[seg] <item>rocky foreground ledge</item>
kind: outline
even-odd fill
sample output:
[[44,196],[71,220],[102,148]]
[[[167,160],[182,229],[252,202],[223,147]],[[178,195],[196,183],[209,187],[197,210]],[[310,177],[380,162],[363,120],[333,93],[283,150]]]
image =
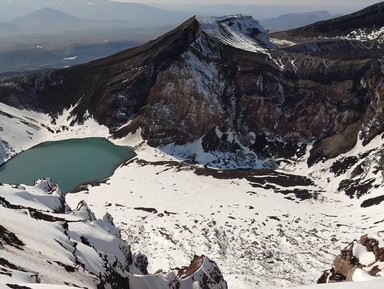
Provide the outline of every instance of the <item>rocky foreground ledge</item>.
[[324,271],[317,283],[332,283],[348,281],[367,281],[383,275],[384,269],[384,239],[378,236],[364,235],[359,240],[355,240],[346,246],[334,260],[333,266],[330,270]]
[[215,262],[204,256],[196,256],[188,267],[177,268],[168,273],[161,272],[151,275],[147,271],[148,261],[146,256],[140,253],[133,253],[128,243],[121,239],[120,230],[114,226],[112,215],[107,214],[101,219],[96,219],[94,214],[85,202],[80,202],[76,209],[72,210],[66,203],[58,186],[53,184],[50,179],[41,179],[36,181],[34,186],[0,184],[0,284],[6,284],[10,288],[36,288],[36,283],[58,285],[66,285],[73,288],[79,287],[88,288],[119,288],[158,289],[198,288],[227,289],[227,284]]

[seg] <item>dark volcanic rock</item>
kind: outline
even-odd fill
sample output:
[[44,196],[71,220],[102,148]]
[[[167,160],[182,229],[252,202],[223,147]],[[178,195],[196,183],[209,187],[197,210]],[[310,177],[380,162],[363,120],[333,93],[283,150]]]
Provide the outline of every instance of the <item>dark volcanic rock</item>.
[[6,245],[12,246],[20,250],[22,250],[22,246],[26,245],[14,234],[14,233],[7,230],[7,228],[6,228],[1,225],[0,226],[0,248]]
[[363,208],[372,206],[382,204],[380,203],[384,202],[384,195],[382,195],[377,197],[371,198],[370,198],[362,202],[361,207],[363,207]]
[[17,289],[32,289],[31,287],[16,285],[18,284],[6,284],[6,286],[10,287],[8,288]]
[[[53,118],[65,108],[73,107],[74,121],[82,122],[87,111],[100,123],[108,126],[115,137],[121,137],[141,129],[142,136],[153,146],[171,143],[184,144],[201,138],[204,151],[228,151],[237,152],[247,146],[261,157],[299,157],[303,155],[308,143],[315,143],[308,161],[309,165],[322,160],[335,157],[348,151],[355,146],[359,132],[365,144],[384,131],[384,117],[381,112],[384,93],[382,85],[384,66],[377,58],[380,44],[369,51],[362,42],[355,43],[331,39],[314,47],[311,33],[303,34],[300,45],[295,48],[279,49],[269,42],[267,34],[255,20],[245,15],[206,19],[193,17],[172,31],[147,44],[90,63],[52,72],[21,78],[7,79],[0,83],[0,101],[9,105],[50,113]],[[340,30],[359,23],[364,27],[374,23],[381,25],[382,3],[358,13],[289,32],[272,36],[281,37],[305,31],[318,31],[330,33],[325,27],[336,27]]]
[[[329,283],[349,281],[353,281],[353,277],[357,269],[357,274],[360,279],[365,278],[368,276],[380,276],[382,272],[382,265],[384,261],[384,248],[379,248],[380,240],[379,236],[374,236],[362,235],[359,240],[354,240],[339,253],[334,260],[332,269],[323,272],[317,283]],[[361,259],[360,261],[359,256],[353,254],[359,254],[359,249],[368,252],[365,254],[371,254],[371,257],[366,257]],[[356,250],[354,248],[356,247],[361,247]]]
[[334,176],[338,176],[344,173],[355,164],[358,162],[358,158],[354,156],[350,157],[348,157],[341,160],[336,160],[330,168],[330,171],[336,175]]
[[1,92],[0,101],[13,106],[41,111],[49,113],[59,113],[63,108],[76,105],[74,112],[78,121],[82,121],[83,115],[88,110],[98,122],[105,124],[114,129],[139,113],[141,108],[147,104],[149,93],[156,79],[154,71],[158,72],[187,48],[193,39],[188,39],[195,35],[193,19],[191,19],[177,29],[159,38],[140,47],[119,53],[113,56],[86,64],[65,69],[23,78],[7,79],[1,86]]
[[341,191],[345,191],[346,195],[350,197],[351,199],[355,197],[359,199],[359,198],[367,193],[372,187],[375,180],[373,179],[369,179],[365,181],[364,181],[360,179],[352,180],[348,179],[340,182],[338,190]]

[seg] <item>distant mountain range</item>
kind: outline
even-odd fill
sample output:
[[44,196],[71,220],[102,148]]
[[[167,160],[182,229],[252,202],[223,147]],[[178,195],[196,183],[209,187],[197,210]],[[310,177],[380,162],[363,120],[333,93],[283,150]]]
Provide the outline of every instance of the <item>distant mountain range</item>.
[[[69,66],[101,58],[142,43],[151,39],[170,29],[168,25],[161,25],[149,27],[136,27],[127,20],[96,20],[78,17],[50,7],[44,7],[0,24],[0,73],[9,72],[15,72],[45,68],[55,68]],[[4,4],[0,2],[0,7],[4,6],[9,8],[10,3],[15,4],[23,2],[18,0]],[[85,1],[76,1],[77,5],[83,5]],[[63,1],[56,1],[55,4],[67,3]],[[102,3],[108,1],[96,1]],[[45,4],[53,3],[47,1]],[[0,14],[5,11],[1,9]]]
[[0,22],[8,22],[16,18],[22,17],[37,10],[45,7],[57,10],[81,18],[103,21],[118,20],[128,21],[131,27],[145,27],[157,25],[166,25],[179,23],[188,16],[184,13],[169,11],[142,4],[132,3],[124,3],[105,0],[91,0],[87,1],[69,0],[59,0],[55,1],[45,0],[35,0],[31,1],[23,0],[0,0]]
[[[297,18],[306,18],[305,14],[309,11],[317,11],[309,14],[314,15],[313,21],[329,19],[327,15],[319,13],[324,9],[324,5],[295,5],[282,3],[279,7],[267,4],[261,5],[254,4],[248,5],[242,5],[237,3],[225,4],[205,3],[200,5],[192,4],[175,3],[167,6],[154,2],[152,6],[136,3],[125,3],[109,0],[91,0],[87,1],[77,0],[35,0],[31,1],[25,0],[0,0],[0,22],[8,22],[16,18],[22,17],[27,14],[39,9],[46,7],[58,10],[72,15],[81,18],[97,20],[120,20],[129,21],[132,26],[146,26],[176,24],[194,15],[215,16],[234,14],[244,14],[251,15],[256,19],[266,21],[264,24],[274,19],[270,17],[276,17],[278,22],[286,17],[277,16],[282,14],[293,15],[297,13],[302,15],[294,16],[293,22],[296,26],[310,24],[305,21],[301,22]],[[350,13],[359,9],[363,5],[351,5],[347,7],[342,7],[342,5],[334,5],[330,7],[330,14],[341,13],[334,11],[340,11],[343,13]],[[293,28],[284,25],[283,29]],[[277,28],[281,29],[281,24]],[[288,21],[292,21],[291,17]]]
[[381,2],[351,14],[334,18],[327,21],[323,21],[311,24],[303,27],[280,33],[278,37],[283,39],[284,37],[297,40],[304,37],[319,38],[325,34],[329,37],[345,36],[354,31],[358,32],[359,31],[371,32],[375,30],[381,30],[384,25],[384,2]]
[[[38,9],[24,15],[11,20],[7,23],[2,23],[0,27],[0,32],[14,32],[19,30],[16,28],[31,29],[39,28],[44,30],[63,29],[85,29],[94,26],[94,27],[103,25],[117,27],[133,27],[169,24],[173,22],[171,17],[167,20],[165,20],[170,12],[163,10],[159,11],[149,6],[141,5],[127,6],[123,5],[123,10],[129,9],[129,13],[124,14],[124,17],[119,17],[119,13],[116,14],[114,4],[103,12],[104,17],[97,17],[100,16],[97,8],[93,10],[87,8],[85,13],[76,11],[62,5],[52,5]],[[330,19],[341,15],[332,15],[327,11],[313,11],[312,12],[285,14],[277,17],[260,20],[260,23],[267,29],[271,31],[280,31],[299,27],[311,24],[318,21]],[[140,20],[136,20],[137,15],[141,15]],[[151,14],[157,11],[156,18]],[[136,14],[133,18],[131,14]]]
[[271,32],[276,31],[280,31],[300,27],[311,24],[318,21],[327,20],[341,15],[333,15],[326,11],[311,11],[312,12],[286,14],[277,17],[260,20],[260,23],[267,29]]
[[90,22],[94,23],[94,21],[89,20],[85,20],[57,10],[50,8],[46,7],[32,12],[22,17],[12,20],[11,24],[21,28],[28,28],[32,29],[41,28],[48,29],[46,28],[53,29],[68,28],[73,27],[77,27],[80,25],[86,25]]
[[[61,67],[81,63],[105,56],[147,41],[163,33],[190,16],[188,12],[169,11],[141,4],[116,2],[108,0],[92,0],[88,1],[70,0],[36,0],[32,1],[22,0],[0,0],[0,63],[0,73],[12,71],[20,71],[50,67]],[[333,16],[325,11],[290,14],[260,21],[269,31],[275,31],[295,27]],[[249,6],[224,5],[217,13],[233,8],[233,13],[242,12],[246,8],[247,12],[256,13],[254,7]],[[67,50],[73,51],[75,46],[81,48],[80,55],[78,49],[74,50],[79,53],[68,53]],[[207,13],[212,11],[208,9]]]

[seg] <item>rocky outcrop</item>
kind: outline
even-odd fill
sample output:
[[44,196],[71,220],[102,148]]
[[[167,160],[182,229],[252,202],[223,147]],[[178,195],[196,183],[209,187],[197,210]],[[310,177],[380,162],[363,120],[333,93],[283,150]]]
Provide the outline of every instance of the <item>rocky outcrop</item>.
[[195,256],[190,265],[182,268],[177,272],[171,272],[167,274],[158,273],[160,274],[141,276],[135,275],[131,275],[129,281],[130,288],[155,289],[179,289],[177,288],[185,289],[189,288],[193,289],[197,288],[216,289],[228,289],[227,284],[215,262],[204,256]]
[[365,281],[377,276],[381,276],[384,269],[384,250],[382,238],[375,236],[363,235],[360,239],[352,242],[340,252],[340,253],[334,260],[333,266],[330,270],[324,271],[321,277],[319,278],[318,283],[328,283],[348,281]]

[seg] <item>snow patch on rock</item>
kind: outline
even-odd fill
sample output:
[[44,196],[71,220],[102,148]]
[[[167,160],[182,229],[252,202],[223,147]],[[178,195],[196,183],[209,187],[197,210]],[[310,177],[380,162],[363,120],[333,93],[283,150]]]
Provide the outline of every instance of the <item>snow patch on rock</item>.
[[367,29],[362,29],[354,30],[349,33],[345,36],[339,38],[351,40],[368,41],[375,41],[379,43],[384,43],[384,26],[380,28],[374,28],[367,31]]
[[269,40],[267,31],[254,19],[251,16],[237,15],[232,16],[216,17],[197,17],[198,20],[204,32],[223,43],[243,50],[254,52],[265,53],[266,49],[270,49],[275,47]]

